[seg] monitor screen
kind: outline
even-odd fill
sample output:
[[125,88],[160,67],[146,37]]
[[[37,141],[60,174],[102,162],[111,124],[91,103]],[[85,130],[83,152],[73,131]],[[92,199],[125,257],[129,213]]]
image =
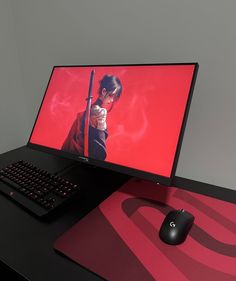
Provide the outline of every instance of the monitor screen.
[[198,63],[182,63],[178,64],[121,65],[67,66],[55,66],[52,71],[50,79],[28,143],[30,147],[57,154],[90,164],[158,182],[165,184],[170,184],[175,172],[184,130],[190,105],[191,98],[198,67]]

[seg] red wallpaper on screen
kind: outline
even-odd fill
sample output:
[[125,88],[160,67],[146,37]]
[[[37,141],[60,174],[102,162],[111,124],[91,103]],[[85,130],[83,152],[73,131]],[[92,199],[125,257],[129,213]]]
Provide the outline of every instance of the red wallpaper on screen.
[[30,142],[39,145],[60,150],[65,139],[78,112],[83,112],[86,107],[86,100],[91,70],[95,69],[93,91],[94,101],[97,97],[99,82],[105,74],[111,74],[117,76],[121,81],[123,89],[121,97],[107,117],[108,137],[106,142],[107,150],[107,157],[105,161],[169,177],[171,172],[179,136],[194,70],[194,65],[163,65],[161,66],[127,66],[105,67],[55,67],[40,112],[31,137]]

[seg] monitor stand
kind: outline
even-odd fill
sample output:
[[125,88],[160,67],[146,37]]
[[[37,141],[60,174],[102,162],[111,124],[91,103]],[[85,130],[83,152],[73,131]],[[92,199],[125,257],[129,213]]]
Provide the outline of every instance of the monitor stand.
[[94,166],[78,162],[75,162],[71,165],[70,165],[58,173],[58,175],[64,178],[76,183],[80,186],[83,193],[85,197],[84,199],[93,200],[99,203],[103,200],[109,196],[118,189],[126,182],[131,178],[130,176],[123,174],[110,170]]

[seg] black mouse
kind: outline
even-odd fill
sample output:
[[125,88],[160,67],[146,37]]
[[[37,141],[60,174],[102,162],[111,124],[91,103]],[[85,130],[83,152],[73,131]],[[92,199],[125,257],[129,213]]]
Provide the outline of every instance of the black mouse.
[[183,209],[179,210],[177,210],[169,212],[165,218],[162,224],[159,232],[159,236],[163,242],[164,242],[170,245],[176,245],[180,244],[184,242],[193,224],[194,220],[194,216],[188,212]]

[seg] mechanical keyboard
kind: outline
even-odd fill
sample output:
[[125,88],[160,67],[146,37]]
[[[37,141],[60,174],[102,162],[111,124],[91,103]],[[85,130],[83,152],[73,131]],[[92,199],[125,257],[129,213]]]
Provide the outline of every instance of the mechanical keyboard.
[[[41,169],[28,162],[21,160],[10,165],[0,170],[0,191],[7,195],[10,198],[14,200],[33,213],[37,216],[43,216],[47,215],[60,206],[69,201],[74,195],[78,193],[80,189],[77,184],[71,182],[58,176]],[[2,182],[6,184],[1,184]]]

